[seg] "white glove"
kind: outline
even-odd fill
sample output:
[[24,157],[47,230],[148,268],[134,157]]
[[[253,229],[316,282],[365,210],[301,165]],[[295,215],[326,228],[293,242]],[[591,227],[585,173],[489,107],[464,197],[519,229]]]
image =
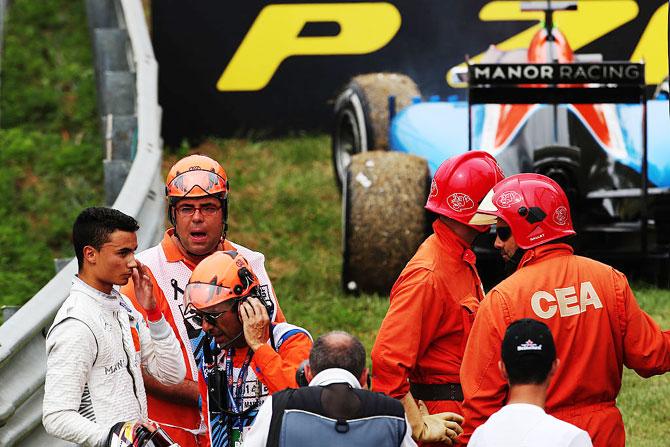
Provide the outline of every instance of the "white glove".
[[448,412],[437,413],[431,415],[423,401],[418,400],[418,404],[409,392],[401,401],[405,410],[407,418],[412,428],[412,437],[415,441],[420,442],[434,443],[437,442],[453,445],[456,441],[457,436],[461,434],[463,430],[459,424],[463,424],[464,418],[456,413]]

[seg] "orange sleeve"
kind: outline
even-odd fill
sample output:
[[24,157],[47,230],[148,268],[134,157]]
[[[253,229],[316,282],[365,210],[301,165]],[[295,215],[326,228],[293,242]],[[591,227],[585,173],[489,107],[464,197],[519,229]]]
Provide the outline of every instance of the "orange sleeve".
[[507,325],[505,317],[505,304],[501,295],[494,289],[481,303],[478,311],[466,346],[460,374],[460,379],[463,390],[464,398],[463,409],[465,421],[463,425],[464,433],[458,438],[460,443],[467,443],[475,428],[484,423],[488,417],[503,406],[507,396],[507,383],[499,370],[498,363],[501,359],[501,346]]
[[622,297],[625,311],[624,318],[623,340],[624,348],[624,366],[633,369],[642,377],[649,377],[670,371],[670,331],[663,331],[658,324],[646,313],[640,308],[624,275],[614,269],[614,279],[618,297]]
[[393,287],[390,299],[390,306],[378,332],[371,354],[372,364],[372,390],[382,392],[395,398],[403,398],[409,390],[408,376],[415,367],[417,360],[433,339],[433,335],[441,320],[443,307],[436,296],[432,273],[424,269],[416,269],[401,276]]
[[287,339],[279,348],[279,352],[275,352],[271,346],[267,344],[260,347],[254,354],[251,365],[256,375],[261,382],[266,385],[271,394],[289,387],[294,388],[298,387],[295,376],[297,370],[302,361],[308,359],[312,344],[312,340],[304,333],[298,333]]
[[[207,435],[211,434],[211,428],[209,422],[208,395],[208,388],[201,367],[198,370],[198,378],[197,383],[199,391],[200,397],[200,401],[202,421],[203,421],[207,428]],[[206,437],[209,438],[209,436]]]

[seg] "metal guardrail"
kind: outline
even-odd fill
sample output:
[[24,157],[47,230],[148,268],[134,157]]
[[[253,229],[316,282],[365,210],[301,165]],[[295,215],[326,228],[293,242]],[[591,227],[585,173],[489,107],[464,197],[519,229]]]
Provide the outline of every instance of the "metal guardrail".
[[[158,104],[157,67],[142,7],[141,0],[86,0],[96,55],[96,71],[98,75],[98,94],[105,132],[107,153],[105,164],[106,178],[124,170],[117,169],[124,164],[119,162],[113,169],[115,160],[125,161],[129,165],[126,179],[112,206],[135,217],[140,224],[138,240],[140,250],[154,245],[162,236],[164,213],[161,170],[162,142],[160,135],[161,110]],[[14,315],[0,327],[0,446],[45,446],[54,447],[71,444],[49,437],[41,424],[43,392],[46,365],[45,334],[59,308],[68,295],[72,278],[77,269],[76,260],[72,260]],[[99,35],[115,36],[128,55],[128,69],[125,76],[113,64],[110,58],[99,52]],[[119,78],[124,84],[130,78],[132,91],[124,97],[133,99],[133,110],[118,110],[128,106],[115,104],[119,91],[109,90],[118,86]],[[114,147],[131,148],[129,155],[134,157],[132,164],[118,155]],[[117,144],[121,141],[130,145]]]

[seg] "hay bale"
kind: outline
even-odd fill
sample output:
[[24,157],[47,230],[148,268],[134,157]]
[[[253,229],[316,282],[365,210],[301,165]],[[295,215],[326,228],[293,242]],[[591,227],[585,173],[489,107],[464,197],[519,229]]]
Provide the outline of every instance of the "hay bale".
[[387,294],[401,271],[428,233],[428,217],[424,208],[429,186],[429,171],[425,159],[400,152],[369,152],[354,155],[348,170],[344,199],[343,284],[345,291],[353,293],[361,292]]

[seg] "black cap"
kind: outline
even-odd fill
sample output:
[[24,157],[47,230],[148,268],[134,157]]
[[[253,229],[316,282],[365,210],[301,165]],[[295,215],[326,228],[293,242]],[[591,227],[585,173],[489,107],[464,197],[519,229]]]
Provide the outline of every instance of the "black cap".
[[511,323],[507,329],[502,344],[502,358],[511,383],[540,383],[545,380],[556,357],[555,345],[550,329],[542,322],[528,318],[524,318]]

